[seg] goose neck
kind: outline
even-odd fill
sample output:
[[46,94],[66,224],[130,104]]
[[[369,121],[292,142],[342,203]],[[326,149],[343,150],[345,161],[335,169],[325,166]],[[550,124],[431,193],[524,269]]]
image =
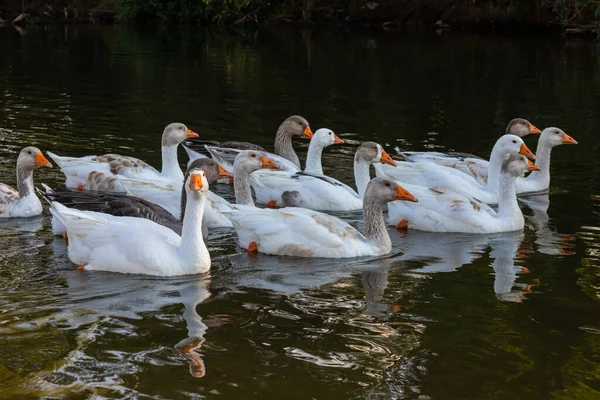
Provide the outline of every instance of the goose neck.
[[535,163],[540,169],[540,171],[534,171],[525,179],[530,180],[536,180],[540,181],[544,183],[543,187],[548,187],[550,183],[550,162],[552,146],[550,146],[545,140],[540,140],[536,152],[536,159]]
[[371,241],[375,243],[378,248],[385,252],[391,251],[392,243],[391,245],[391,240],[387,231],[383,214],[383,210],[384,206],[381,201],[374,199],[369,196],[366,196],[363,202],[363,212],[365,228],[365,236]]
[[322,160],[322,154],[324,147],[319,143],[315,140],[311,140],[309,146],[305,166],[305,172],[323,175]]
[[33,182],[33,171],[31,168],[25,167],[21,165],[17,165],[17,189],[20,197],[22,198],[34,193]]
[[369,173],[370,164],[364,161],[360,161],[355,158],[354,165],[354,170],[355,182],[357,189],[358,194],[361,199],[363,199],[368,184],[370,180],[370,171]]
[[277,132],[274,145],[274,152],[278,155],[287,159],[291,161],[300,169],[300,162],[298,157],[296,153],[293,148],[292,141],[292,135],[288,133],[284,127],[280,127]]
[[501,218],[519,215],[522,217],[522,213],[520,209],[517,201],[515,184],[516,182],[516,177],[507,173],[502,173],[499,178],[498,197],[498,216]]
[[177,153],[178,145],[173,145],[171,146],[162,146],[161,151],[162,160],[162,164],[161,175],[174,179],[183,180],[184,176],[182,171],[179,165]]
[[250,175],[251,171],[246,168],[237,166],[234,172],[234,189],[236,201],[237,204],[252,206],[255,206],[252,196],[251,186],[250,181]]

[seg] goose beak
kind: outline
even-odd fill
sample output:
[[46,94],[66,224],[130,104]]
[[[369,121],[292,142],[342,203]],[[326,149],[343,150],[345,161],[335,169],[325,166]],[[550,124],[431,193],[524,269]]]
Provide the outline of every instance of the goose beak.
[[395,199],[397,200],[401,200],[413,202],[418,202],[418,199],[400,185],[397,185],[396,191],[396,195]]
[[570,136],[568,134],[564,133],[562,144],[578,144],[578,142]]
[[202,175],[198,174],[193,174],[192,176],[191,174],[189,186],[191,190],[195,191],[199,191],[203,188]]
[[198,138],[199,136],[198,134],[188,128],[187,127],[186,134],[187,138]]
[[41,152],[40,152],[36,154],[34,163],[36,166],[47,167],[51,168],[53,166],[52,165],[45,157]]
[[262,165],[260,166],[263,168],[268,168],[279,169],[279,166],[273,161],[265,156],[262,156],[261,161]]
[[529,129],[529,134],[541,134],[541,130],[536,127],[532,124],[530,122]]
[[526,145],[527,144],[523,143],[520,148],[519,154],[523,154],[524,155],[529,159],[533,161],[534,161],[536,157]]
[[307,126],[304,130],[302,134],[302,137],[310,139],[313,137],[313,133],[309,126]]
[[334,134],[334,144],[340,144],[344,143],[344,142],[341,138]]
[[218,178],[233,177],[233,174],[225,169],[220,165],[218,165]]
[[395,162],[386,151],[382,151],[380,159],[380,162],[384,164],[390,164],[388,165],[396,166],[396,164]]
[[528,160],[528,171],[532,172],[533,171],[540,171],[540,168],[535,164],[532,161]]

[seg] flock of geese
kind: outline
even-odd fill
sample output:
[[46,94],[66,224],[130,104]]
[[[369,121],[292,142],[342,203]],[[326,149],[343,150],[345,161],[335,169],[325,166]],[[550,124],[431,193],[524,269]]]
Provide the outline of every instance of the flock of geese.
[[[273,154],[252,143],[205,141],[181,123],[170,123],[164,130],[161,144],[163,168],[159,171],[138,158],[113,154],[98,156],[68,157],[46,152],[66,176],[65,186],[53,189],[42,183],[43,189],[34,188],[32,176],[34,168],[53,166],[37,147],[25,147],[17,158],[17,190],[0,183],[0,217],[28,217],[42,213],[43,209],[38,193],[49,203],[53,232],[67,239],[69,259],[81,269],[167,276],[202,273],[210,270],[211,258],[204,241],[211,228],[235,228],[240,246],[250,253],[261,252],[269,255],[336,258],[385,255],[393,246],[386,226],[435,232],[456,232],[480,234],[523,230],[524,220],[517,197],[548,190],[550,182],[550,157],[553,146],[578,143],[559,128],[549,127],[541,131],[525,119],[514,118],[493,147],[489,161],[471,154],[451,152],[408,152],[397,148],[393,158],[377,143],[366,141],[357,148],[354,158],[355,189],[324,173],[321,161],[324,148],[344,142],[329,129],[321,128],[313,133],[305,118],[290,115],[277,129]],[[364,234],[339,218],[325,213],[329,211],[351,211],[363,209]],[[294,136],[311,139],[303,170],[292,144]],[[235,204],[208,190],[210,185],[233,183]],[[532,134],[540,134],[535,156],[526,146],[521,137]],[[190,159],[185,175],[180,167],[177,154],[182,143]],[[371,163],[375,167],[376,177],[369,176]]]

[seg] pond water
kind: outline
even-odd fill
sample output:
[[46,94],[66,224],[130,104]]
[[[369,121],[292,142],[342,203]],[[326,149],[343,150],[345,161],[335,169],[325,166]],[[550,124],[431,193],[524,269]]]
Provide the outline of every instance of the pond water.
[[[411,149],[452,149],[486,156],[510,119],[523,116],[539,127],[558,126],[579,141],[579,145],[558,147],[553,151],[551,191],[522,204],[527,223],[524,231],[496,236],[390,232],[395,246],[390,256],[374,260],[306,260],[260,255],[251,259],[236,246],[232,231],[213,230],[208,243],[214,263],[209,275],[164,279],[77,270],[67,257],[64,239],[51,235],[49,213],[32,219],[0,221],[0,398],[143,398],[166,399],[210,398],[263,399],[597,399],[600,395],[600,219],[599,152],[600,49],[596,43],[561,39],[450,35],[413,35],[390,32],[210,31],[195,28],[146,31],[123,27],[73,26],[30,29],[20,32],[7,25],[0,30],[0,181],[14,185],[14,163],[19,149],[30,144],[61,154],[77,156],[115,152],[134,155],[159,167],[161,130],[170,122],[183,122],[206,139],[243,139],[271,148],[275,129],[290,114],[306,116],[314,130],[328,126],[347,142],[324,151],[324,171],[352,184],[352,155],[361,140],[375,140],[391,152],[396,145]],[[57,168],[35,171],[35,182],[59,186],[65,179]],[[216,185],[215,190],[231,198],[231,186]],[[303,159],[308,143],[300,139],[295,145]],[[344,216],[359,228],[360,213]],[[526,137],[525,142],[534,150],[538,137]],[[188,353],[179,350],[187,345],[197,349]],[[180,163],[188,161],[182,149]]]

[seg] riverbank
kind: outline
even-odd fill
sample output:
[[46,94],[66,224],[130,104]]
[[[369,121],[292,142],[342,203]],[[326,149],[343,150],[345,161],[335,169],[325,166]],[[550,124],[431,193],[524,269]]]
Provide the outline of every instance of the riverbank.
[[213,24],[226,25],[251,24],[264,27],[295,24],[302,25],[336,26],[354,28],[389,29],[420,28],[426,29],[505,33],[563,34],[581,36],[597,39],[600,34],[600,4],[576,0],[536,0],[525,5],[517,0],[496,1],[488,0],[395,0],[390,1],[320,0],[306,0],[299,3],[293,2],[274,5],[266,0],[243,1],[237,0],[182,0],[175,2],[164,0],[147,1],[141,0],[70,0],[66,1],[30,2],[22,0],[0,0],[0,16],[7,23],[23,24],[34,23],[43,24],[59,22],[66,23],[107,23],[124,22],[142,24]]

